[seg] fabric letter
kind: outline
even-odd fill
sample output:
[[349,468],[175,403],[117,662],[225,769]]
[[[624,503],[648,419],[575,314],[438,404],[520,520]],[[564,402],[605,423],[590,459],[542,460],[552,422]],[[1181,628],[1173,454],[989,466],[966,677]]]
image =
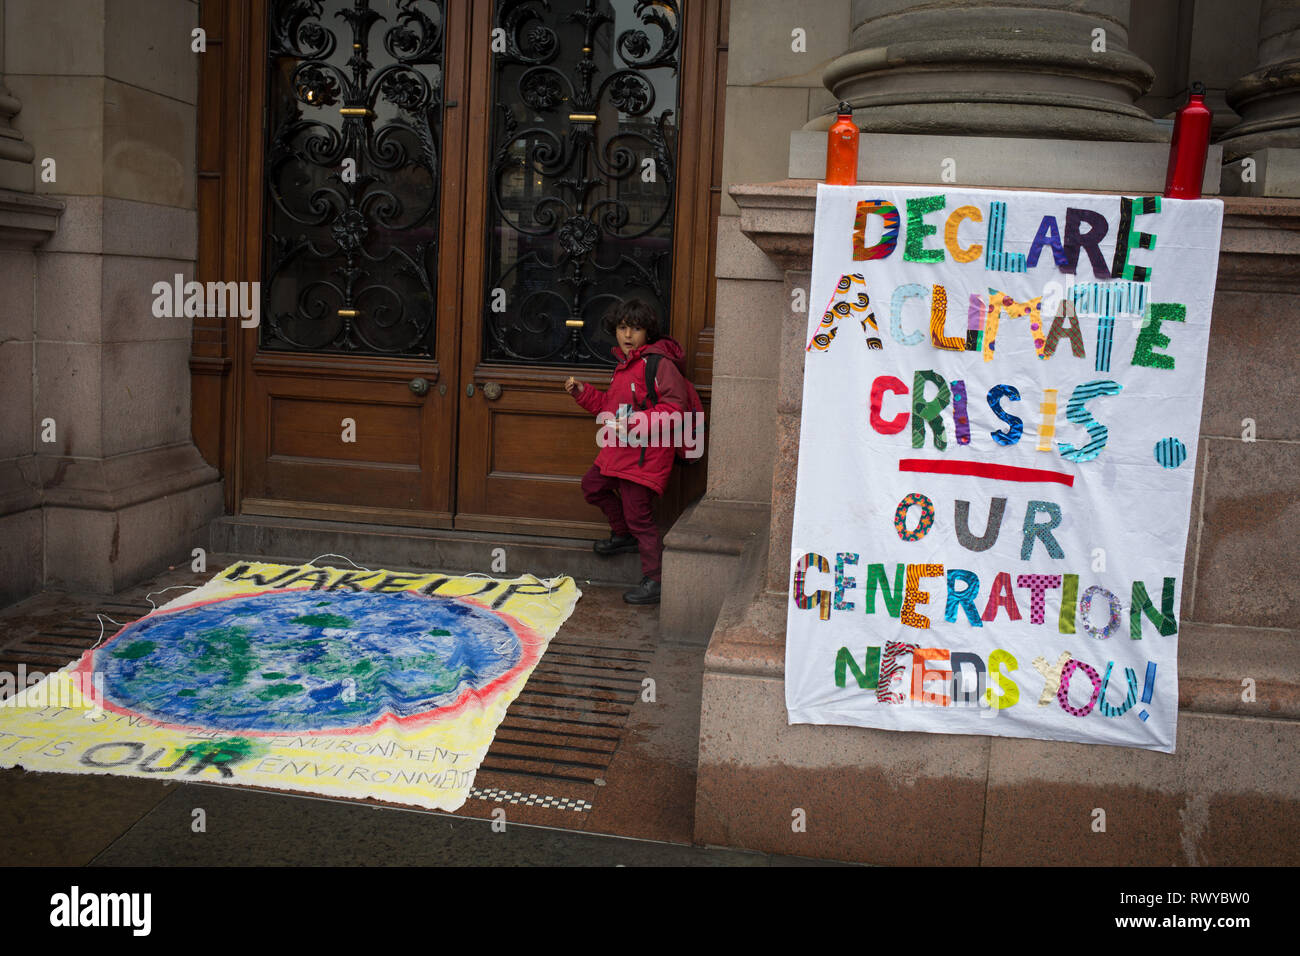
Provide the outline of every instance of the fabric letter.
[[[1108,279],[1112,276],[1099,246],[1109,230],[1108,222],[1101,213],[1086,209],[1070,207],[1067,211],[1065,237],[1066,264],[1060,268],[1063,273],[1075,275],[1080,251],[1086,250],[1096,278]],[[1088,224],[1089,231],[1083,232],[1080,227]]]
[[982,296],[973,293],[969,295],[968,306],[968,327],[966,339],[966,351],[973,352],[982,352],[985,320],[987,312],[987,307]]
[[1077,449],[1073,444],[1057,440],[1058,451],[1063,458],[1078,463],[1090,461],[1098,457],[1106,445],[1109,429],[1094,419],[1086,407],[1086,402],[1095,397],[1119,394],[1123,386],[1113,380],[1095,380],[1075,386],[1068,403],[1066,416],[1069,421],[1085,427],[1091,441]]
[[988,247],[985,256],[985,268],[990,271],[1013,272],[1022,273],[1026,271],[1025,257],[1024,253],[1012,253],[1003,251],[1007,213],[1007,203],[993,200],[990,204],[990,215],[987,238]]
[[1106,693],[1114,662],[1108,662],[1099,691],[1097,708],[1103,716],[1108,717],[1122,716],[1136,703],[1138,692],[1136,672],[1130,668],[1125,668],[1125,675],[1127,683],[1127,695],[1123,704],[1118,707],[1111,706],[1106,699]]
[[967,550],[978,553],[989,549],[995,544],[999,535],[1007,500],[1006,498],[993,498],[990,503],[989,514],[986,524],[986,528],[982,536],[976,538],[971,532],[969,526],[969,516],[970,502],[958,499],[954,506],[954,528],[959,544]]
[[983,246],[977,243],[963,249],[959,242],[958,232],[961,222],[967,218],[975,222],[981,222],[983,218],[979,209],[973,206],[966,205],[958,208],[952,212],[947,221],[945,228],[945,244],[954,261],[960,263],[970,262],[978,258],[983,250]]
[[[1086,589],[1080,601],[1080,618],[1085,632],[1096,639],[1108,639],[1119,629],[1121,604],[1117,595],[1105,588],[1098,585],[1094,585]],[[1096,628],[1091,619],[1093,598],[1098,595],[1104,596],[1108,602],[1109,616],[1107,624],[1102,628]]]
[[[1009,652],[1002,649],[996,649],[989,655],[988,666],[990,678],[990,685],[986,691],[985,698],[993,709],[1004,709],[1012,706],[1019,700],[1019,688],[1008,675],[1012,671],[1018,668],[1017,659]],[[993,695],[992,682],[996,682],[1000,691],[999,695]],[[1008,674],[1002,672],[1003,664],[1007,667]]]
[[845,564],[857,565],[860,556],[856,553],[837,553],[835,572],[834,598],[833,605],[836,610],[852,610],[855,605],[844,600],[846,590],[856,587],[856,582],[854,578],[845,576]]
[[[951,652],[950,662],[953,678],[953,701],[954,705],[975,704],[985,695],[986,673],[984,662],[977,654],[966,652]],[[963,666],[971,663],[976,675],[976,685],[973,691],[967,689]]]
[[870,400],[870,422],[873,429],[880,434],[896,434],[906,427],[908,419],[908,412],[902,412],[886,422],[880,414],[885,394],[889,392],[896,394],[907,395],[908,389],[904,382],[893,376],[879,376],[874,380]]
[[[1063,670],[1057,696],[1058,702],[1062,709],[1075,716],[1085,716],[1092,710],[1098,698],[1101,687],[1101,680],[1095,669],[1080,660],[1072,659],[1066,663]],[[1088,702],[1084,707],[1076,708],[1069,703],[1068,693],[1070,680],[1075,670],[1082,670],[1093,683],[1093,692]]]
[[[945,614],[945,620],[950,623],[956,623],[958,607],[962,608],[971,626],[982,627],[982,620],[974,602],[979,592],[979,578],[972,570],[954,569],[947,572],[947,594]],[[962,582],[964,586],[961,590],[957,590],[957,582]]]
[[1038,706],[1048,706],[1056,696],[1059,689],[1060,680],[1063,669],[1072,656],[1069,652],[1062,652],[1054,665],[1049,664],[1046,658],[1042,657],[1035,658],[1030,664],[1044,677],[1044,688],[1038,701]]
[[[935,514],[933,502],[925,495],[918,493],[910,493],[901,500],[894,515],[894,523],[895,529],[901,540],[911,542],[923,539],[933,525]],[[920,511],[918,522],[914,529],[908,530],[906,523],[909,512],[913,506],[919,507]]]
[[911,698],[929,704],[936,703],[945,707],[950,705],[950,697],[946,694],[938,694],[925,691],[925,684],[929,681],[943,680],[948,690],[947,682],[953,677],[949,669],[928,669],[925,662],[931,660],[949,660],[949,651],[941,648],[915,648],[913,653]]
[[935,284],[932,288],[931,315],[931,335],[932,345],[936,348],[955,351],[966,351],[966,339],[962,337],[949,337],[945,335],[945,328],[948,300],[945,288],[941,285]]
[[1020,620],[1021,616],[1013,594],[1011,577],[1009,572],[1002,571],[998,573],[994,580],[989,599],[983,615],[983,620],[987,622],[995,620],[998,608],[1004,608],[1007,612],[1010,621]]
[[959,379],[951,381],[950,386],[953,402],[954,429],[958,445],[969,445],[971,440],[965,382]]
[[1078,598],[1078,587],[1079,575],[1066,573],[1064,577],[1062,600],[1058,623],[1059,634],[1076,634],[1075,621],[1075,615]]
[[1061,301],[1051,327],[1047,335],[1041,358],[1048,359],[1054,355],[1060,339],[1063,334],[1069,339],[1073,355],[1077,358],[1086,358],[1085,346],[1077,313],[1072,303]]
[[1043,624],[1045,619],[1045,590],[1059,588],[1062,579],[1060,575],[1022,574],[1017,577],[1017,586],[1031,590],[1030,622],[1034,624]]
[[835,681],[838,688],[846,687],[847,672],[851,672],[860,689],[869,690],[876,690],[879,674],[880,646],[869,646],[866,651],[864,666],[860,671],[852,654],[847,647],[841,647],[837,654],[835,666]]
[[814,553],[806,553],[796,562],[793,578],[793,598],[796,606],[802,609],[810,609],[814,603],[819,604],[821,620],[829,620],[831,605],[831,591],[819,590],[810,595],[806,594],[804,588],[807,573],[810,566],[828,574],[831,566],[826,558]]
[[892,692],[891,688],[896,678],[902,676],[903,665],[898,662],[898,658],[915,650],[919,645],[905,642],[886,641],[880,664],[879,678],[876,690],[878,702],[886,704],[903,703],[905,694]]
[[1169,345],[1170,339],[1160,331],[1161,321],[1186,322],[1186,306],[1178,303],[1153,303],[1148,306],[1149,312],[1146,322],[1139,332],[1132,363],[1135,366],[1172,370],[1175,366],[1174,356],[1155,351]]
[[1098,317],[1097,347],[1095,362],[1095,371],[1110,372],[1110,362],[1114,336],[1115,317],[1107,315]]
[[909,283],[896,288],[891,298],[891,332],[896,341],[905,346],[912,346],[920,343],[924,337],[920,331],[913,330],[905,335],[902,326],[902,311],[905,299],[926,296],[926,287],[916,283]]
[[1111,270],[1113,276],[1136,282],[1150,282],[1152,271],[1150,267],[1133,265],[1129,260],[1132,249],[1154,249],[1157,237],[1152,233],[1141,232],[1133,227],[1133,221],[1137,216],[1158,213],[1161,207],[1160,196],[1151,196],[1135,200],[1127,197],[1121,198],[1121,214]]
[[866,613],[872,614],[876,613],[875,600],[878,588],[882,596],[887,612],[892,617],[899,617],[904,596],[905,566],[900,563],[896,565],[894,582],[892,588],[885,574],[884,565],[880,563],[875,563],[868,566],[865,601]]
[[908,262],[931,263],[944,262],[944,252],[939,249],[924,249],[924,239],[938,232],[937,227],[923,223],[923,218],[926,214],[943,209],[946,203],[946,197],[942,194],[932,196],[906,199],[906,205],[908,217],[904,258]]
[[983,353],[984,361],[991,361],[994,356],[1001,315],[1005,312],[1008,319],[1028,317],[1032,337],[1038,354],[1042,354],[1045,341],[1041,321],[1041,306],[1042,296],[1023,302],[1017,301],[1011,296],[989,287],[988,294],[988,311],[983,343]]
[[1057,400],[1058,390],[1054,388],[1045,388],[1043,401],[1040,405],[1040,421],[1038,429],[1038,443],[1036,447],[1036,451],[1051,451],[1057,412]]
[[[1028,503],[1024,521],[1022,547],[1020,555],[1021,559],[1027,561],[1031,559],[1034,539],[1041,539],[1052,559],[1064,559],[1064,552],[1050,531],[1061,524],[1062,514],[1059,504],[1052,502],[1034,500]],[[1035,522],[1036,515],[1040,512],[1050,515],[1050,522],[1041,524]]]
[[991,432],[991,436],[999,445],[1008,446],[1015,445],[1020,441],[1023,430],[1023,421],[1019,417],[1011,415],[1000,407],[1001,398],[1005,397],[1013,401],[1021,400],[1019,392],[1013,385],[999,384],[990,389],[987,396],[987,402],[995,415],[1009,426],[1006,430]]
[[928,629],[930,625],[930,618],[916,613],[915,609],[917,604],[929,604],[930,593],[919,589],[922,577],[942,576],[944,572],[943,564],[930,564],[916,565],[908,564],[906,574],[906,590],[900,619],[901,623],[919,629]]
[[[912,419],[912,447],[919,449],[925,446],[925,426],[928,421],[933,432],[933,444],[936,449],[944,450],[947,444],[944,424],[941,414],[951,401],[950,391],[945,379],[932,370],[919,370],[914,373]],[[924,385],[928,381],[938,386],[938,391],[933,399],[927,400],[923,399]]]
[[1144,613],[1156,627],[1161,636],[1171,636],[1177,633],[1177,623],[1174,612],[1175,590],[1175,578],[1166,576],[1163,580],[1161,611],[1157,613],[1143,581],[1133,581],[1130,617],[1130,637],[1135,640],[1141,640],[1142,617]]
[[[893,204],[880,200],[858,202],[856,210],[853,237],[853,260],[860,261],[886,258],[896,249],[900,222],[899,212]],[[866,220],[869,215],[879,215],[883,221],[883,230],[881,238],[877,243],[869,248],[865,247]]]
[[1027,268],[1035,268],[1044,246],[1051,249],[1056,266],[1062,269],[1069,264],[1061,243],[1058,223],[1055,216],[1047,215],[1041,221],[1028,253]]

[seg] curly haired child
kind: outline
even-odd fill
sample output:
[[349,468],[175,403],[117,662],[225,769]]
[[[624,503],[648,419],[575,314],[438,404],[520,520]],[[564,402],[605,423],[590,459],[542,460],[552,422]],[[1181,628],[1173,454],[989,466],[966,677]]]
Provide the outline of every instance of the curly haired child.
[[[664,492],[676,456],[670,443],[656,444],[636,437],[638,430],[654,435],[665,433],[659,427],[661,416],[672,415],[678,420],[688,405],[683,348],[673,339],[660,333],[658,316],[646,303],[629,299],[610,308],[603,321],[618,343],[612,350],[618,361],[608,389],[604,391],[570,377],[563,386],[583,408],[607,422],[614,438],[600,441],[602,446],[581,484],[585,499],[602,510],[610,523],[611,538],[594,543],[596,553],[604,556],[639,551],[643,576],[640,585],[622,596],[630,604],[656,604],[660,602],[662,543],[653,514],[653,500]],[[658,401],[647,407],[646,356],[658,353],[670,361],[659,361],[653,385]]]

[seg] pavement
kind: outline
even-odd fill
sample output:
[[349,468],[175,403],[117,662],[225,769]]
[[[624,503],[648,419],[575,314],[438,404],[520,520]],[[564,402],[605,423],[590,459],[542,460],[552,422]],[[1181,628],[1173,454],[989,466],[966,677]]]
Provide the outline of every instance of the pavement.
[[[700,690],[704,648],[665,639],[658,633],[658,609],[623,605],[620,588],[579,582],[584,595],[502,723],[465,806],[451,814],[389,804],[172,780],[0,770],[0,863],[11,866],[737,866],[742,867],[838,865],[735,849],[692,846]],[[77,658],[103,635],[177,596],[208,579],[239,556],[211,554],[206,572],[175,568],[113,596],[49,589],[0,612],[0,670],[53,670]]]
[[212,784],[161,782],[109,776],[91,777],[0,770],[0,863],[11,866],[660,866],[746,867],[828,865],[817,861],[723,848],[708,848],[508,822],[494,831],[492,821],[466,816],[306,796],[277,794]]

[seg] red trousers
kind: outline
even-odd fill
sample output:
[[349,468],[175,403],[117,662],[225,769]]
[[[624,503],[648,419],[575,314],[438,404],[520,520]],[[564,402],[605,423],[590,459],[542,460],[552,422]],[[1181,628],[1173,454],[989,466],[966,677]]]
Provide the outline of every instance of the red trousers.
[[650,488],[626,479],[604,476],[594,464],[582,479],[581,486],[586,501],[598,507],[604,512],[614,535],[631,535],[636,538],[641,561],[643,576],[657,581],[661,581],[662,544],[652,509],[655,494]]

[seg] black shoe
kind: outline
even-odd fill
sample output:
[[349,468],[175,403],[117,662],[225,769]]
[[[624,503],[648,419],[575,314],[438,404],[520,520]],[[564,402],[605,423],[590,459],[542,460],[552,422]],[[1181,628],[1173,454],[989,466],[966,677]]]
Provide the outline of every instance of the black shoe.
[[602,556],[609,556],[621,553],[630,552],[634,553],[638,551],[638,545],[635,536],[629,535],[613,535],[608,540],[594,542],[593,547],[595,553]]
[[635,605],[650,604],[660,604],[661,583],[644,576],[638,588],[625,592],[622,599],[627,603]]

